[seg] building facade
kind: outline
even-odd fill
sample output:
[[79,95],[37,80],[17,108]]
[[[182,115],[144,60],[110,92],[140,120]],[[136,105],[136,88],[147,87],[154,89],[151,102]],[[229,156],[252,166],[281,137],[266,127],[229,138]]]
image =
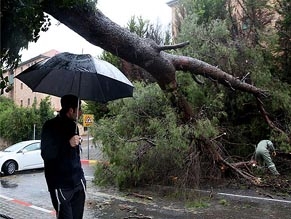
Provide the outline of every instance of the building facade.
[[172,33],[173,43],[177,43],[177,37],[179,33],[181,30],[181,24],[184,19],[186,15],[186,10],[183,6],[179,4],[179,0],[172,0],[168,2],[167,1],[167,5],[171,8],[171,15],[172,19],[171,21]]
[[4,77],[8,75],[10,86],[11,84],[11,90],[8,92],[4,92],[3,96],[4,96],[13,100],[15,104],[21,107],[31,107],[35,102],[38,107],[42,99],[44,99],[49,96],[51,104],[53,110],[58,111],[60,110],[60,99],[61,98],[50,95],[34,92],[25,84],[21,81],[15,77],[29,67],[38,62],[42,61],[51,57],[59,53],[59,52],[55,50],[51,50],[47,52],[39,55],[19,64],[17,68],[11,71],[4,73]]

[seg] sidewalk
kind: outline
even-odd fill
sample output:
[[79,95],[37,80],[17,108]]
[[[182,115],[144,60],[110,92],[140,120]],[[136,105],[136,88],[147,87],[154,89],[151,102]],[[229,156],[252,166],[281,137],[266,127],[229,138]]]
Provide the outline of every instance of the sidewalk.
[[[0,194],[0,219],[40,219],[38,218],[45,219],[56,219],[55,211],[51,209],[45,209],[38,206],[33,205],[29,203],[25,202],[25,200],[17,200]],[[98,197],[95,195],[96,191],[95,185],[91,181],[91,179],[87,179],[87,185],[86,202],[84,212],[84,219],[88,219],[93,218],[92,216],[96,210],[94,208],[90,203],[94,203],[98,201],[102,202],[104,199],[108,199],[103,193]]]
[[40,208],[38,207],[19,200],[15,200],[11,199],[8,197],[0,195],[0,218],[11,219],[29,218],[33,219],[34,218],[51,219],[55,218],[55,213],[54,211],[50,211],[46,209]]
[[94,145],[92,141],[92,138],[89,138],[89,142],[87,136],[83,136],[82,148],[81,157],[82,163],[95,163],[99,161],[103,161],[102,153],[99,146],[98,145]]

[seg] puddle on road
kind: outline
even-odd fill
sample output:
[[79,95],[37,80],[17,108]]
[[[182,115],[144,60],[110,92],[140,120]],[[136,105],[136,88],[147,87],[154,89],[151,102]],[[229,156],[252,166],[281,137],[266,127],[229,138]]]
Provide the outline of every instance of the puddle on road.
[[18,184],[9,182],[8,180],[0,180],[1,182],[1,186],[4,188],[13,188],[18,187]]

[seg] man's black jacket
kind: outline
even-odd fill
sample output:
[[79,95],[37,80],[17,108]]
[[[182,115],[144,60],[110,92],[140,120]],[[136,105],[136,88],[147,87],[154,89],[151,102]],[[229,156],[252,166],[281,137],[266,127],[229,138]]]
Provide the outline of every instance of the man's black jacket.
[[84,184],[85,182],[84,173],[81,165],[80,158],[80,150],[79,146],[71,147],[69,140],[76,134],[76,123],[72,120],[67,117],[61,111],[60,115],[46,122],[43,127],[41,137],[41,155],[44,161],[44,166],[45,176],[47,183],[49,191],[52,191],[56,189],[71,189],[75,187],[80,184],[83,179]]

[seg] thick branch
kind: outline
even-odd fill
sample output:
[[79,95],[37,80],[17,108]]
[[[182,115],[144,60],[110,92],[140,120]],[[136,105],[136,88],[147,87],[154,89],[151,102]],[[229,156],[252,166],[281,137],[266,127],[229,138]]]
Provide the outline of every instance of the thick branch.
[[255,96],[259,96],[266,95],[266,92],[250,84],[246,83],[239,79],[227,73],[216,67],[197,59],[189,57],[183,56],[167,55],[169,60],[170,59],[171,59],[173,64],[174,65],[176,70],[187,71],[188,71],[195,75],[200,75],[204,77],[209,78],[218,82],[219,83],[231,88],[231,89],[235,90],[235,89],[254,94]]

